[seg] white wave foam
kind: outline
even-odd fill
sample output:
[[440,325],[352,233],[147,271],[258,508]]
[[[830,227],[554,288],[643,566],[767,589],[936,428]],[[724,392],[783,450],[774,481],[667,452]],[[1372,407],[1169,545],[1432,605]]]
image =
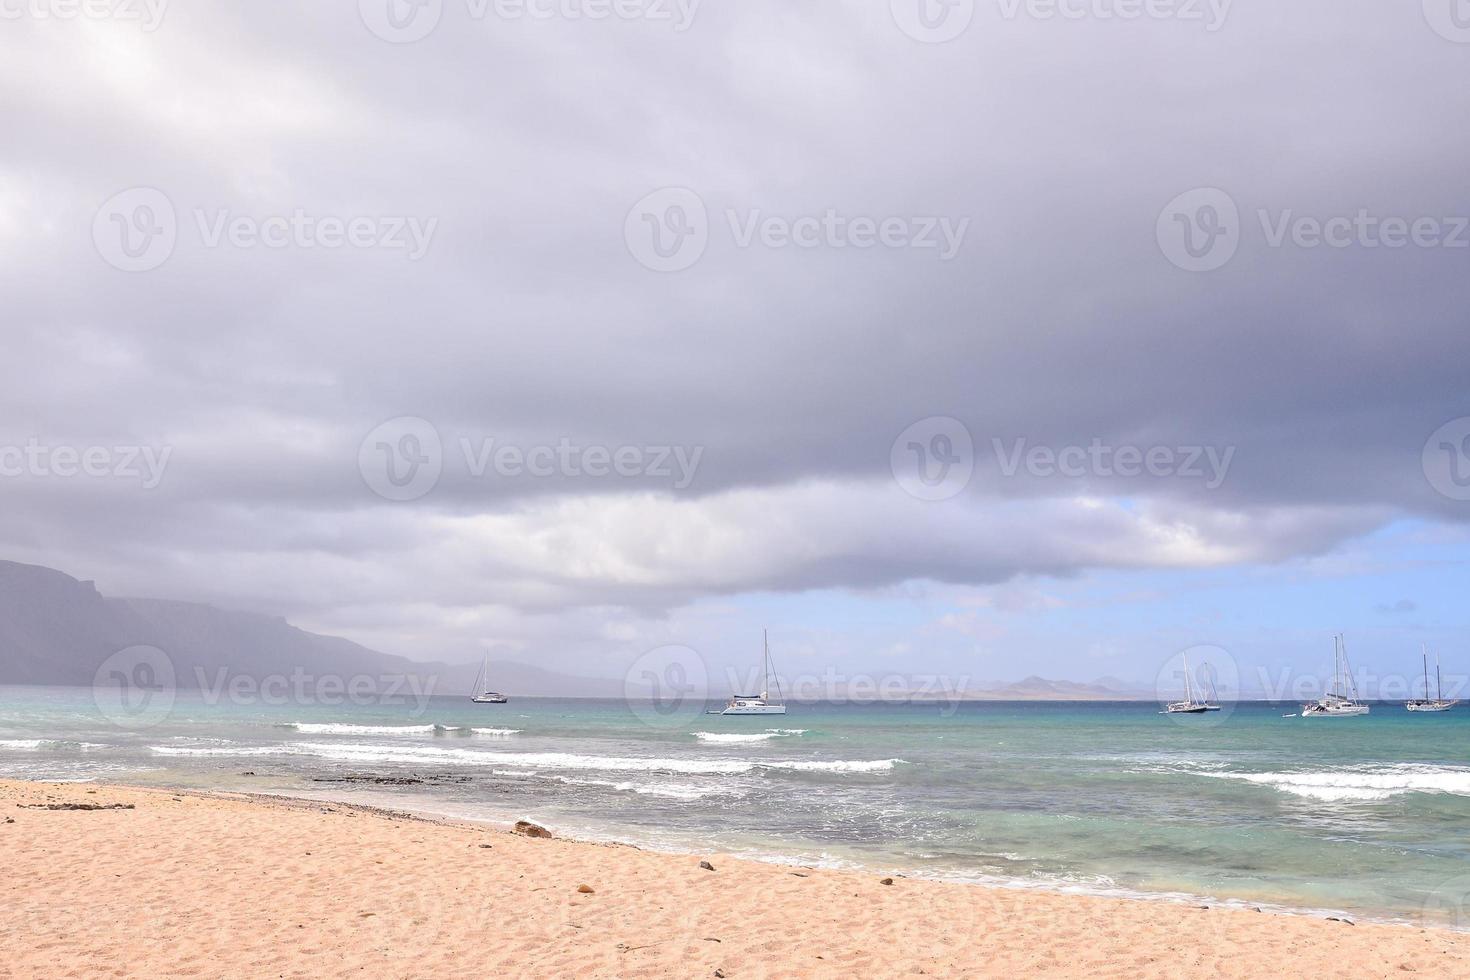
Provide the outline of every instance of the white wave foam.
[[475,735],[490,737],[505,737],[520,734],[523,730],[515,729],[485,728],[472,728],[468,730]]
[[731,795],[731,791],[724,787],[699,784],[667,782],[659,783],[642,783],[631,781],[616,781],[554,776],[555,781],[568,785],[604,787],[619,791],[685,801],[692,801],[713,796]]
[[108,746],[96,743],[56,739],[5,739],[0,741],[0,749],[23,751],[61,750],[68,751],[89,751],[97,749],[107,748]]
[[201,757],[220,756],[225,757],[299,754],[299,751],[289,746],[249,746],[237,745],[228,747],[214,748],[194,748],[175,746],[148,746],[149,750],[156,755],[186,757]]
[[763,761],[755,764],[762,768],[796,771],[854,773],[870,772],[892,770],[896,764],[906,764],[906,760],[898,759],[879,760],[827,761]]
[[581,770],[667,772],[690,774],[737,774],[750,771],[752,763],[742,760],[712,760],[597,756],[566,753],[515,753],[456,748],[326,743],[299,743],[297,749],[323,758],[360,763],[377,762],[398,762],[414,764],[477,764],[555,770]]
[[6,740],[0,740],[0,748],[16,750],[36,750],[41,748],[43,741],[38,739],[32,740],[19,740],[10,739]]
[[726,733],[694,732],[694,736],[701,741],[720,744],[738,744],[762,742],[783,736],[774,732],[744,734]]
[[698,731],[690,733],[701,741],[713,743],[736,744],[761,742],[777,738],[796,736],[803,734],[808,730],[800,729],[768,729],[764,732],[758,733],[721,733]]
[[1398,766],[1321,771],[1245,773],[1235,772],[1200,772],[1199,775],[1247,782],[1268,787],[1296,796],[1328,802],[1349,801],[1380,801],[1410,793],[1442,794],[1470,796],[1470,769],[1464,768],[1402,765]]
[[808,761],[603,756],[568,753],[519,753],[433,746],[404,746],[343,743],[293,743],[288,750],[338,761],[357,763],[392,762],[425,765],[475,764],[526,769],[625,772],[664,772],[691,775],[740,775],[759,769],[812,772],[858,773],[888,770],[904,760]]
[[291,723],[280,726],[293,729],[304,734],[323,735],[413,735],[433,733],[438,726],[432,724],[420,725],[400,725],[396,726],[329,723]]

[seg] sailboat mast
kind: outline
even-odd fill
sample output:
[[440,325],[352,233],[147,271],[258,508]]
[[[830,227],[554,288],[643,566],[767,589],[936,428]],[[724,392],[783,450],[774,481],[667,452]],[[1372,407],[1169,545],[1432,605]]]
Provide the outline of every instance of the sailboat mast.
[[1184,654],[1184,676],[1186,692],[1186,702],[1193,704],[1195,699],[1193,694],[1190,668],[1188,663],[1187,654]]
[[1423,671],[1424,677],[1425,699],[1429,699],[1430,695],[1430,690],[1428,685],[1427,664],[1427,647],[1421,643],[1421,653],[1423,660]]
[[[1440,664],[1440,656],[1437,651],[1436,660],[1436,700],[1443,700],[1442,687],[1442,678]],[[1426,677],[1426,686],[1427,684],[1427,675]]]
[[1337,694],[1340,692],[1340,683],[1342,652],[1341,649],[1341,639],[1340,635],[1334,635],[1334,673],[1330,693]]
[[768,629],[763,628],[763,665],[764,675],[762,695],[764,697],[768,695],[770,687],[770,664],[768,634]]

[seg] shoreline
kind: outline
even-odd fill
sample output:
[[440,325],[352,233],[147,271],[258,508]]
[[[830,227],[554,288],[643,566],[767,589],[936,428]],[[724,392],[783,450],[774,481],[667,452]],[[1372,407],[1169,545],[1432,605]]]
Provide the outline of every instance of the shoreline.
[[[1292,905],[1266,899],[1226,898],[1208,894],[1176,891],[1148,891],[1124,887],[1060,882],[853,861],[825,861],[805,855],[747,849],[718,851],[731,858],[779,867],[896,877],[967,887],[1162,904],[1193,908],[1206,904],[1211,908],[1256,912],[1324,920],[1346,919],[1354,923],[1433,929],[1470,935],[1470,922],[1463,928],[1386,914],[1365,913],[1336,908]],[[351,807],[407,819],[509,832],[517,818],[477,818],[425,808],[392,807],[324,793],[321,797],[228,790],[210,791],[170,787],[164,791],[209,797],[237,795],[264,802],[296,802]],[[553,823],[546,824],[560,839],[597,846],[628,847],[652,853],[681,857],[709,853],[706,849],[667,842],[651,843],[600,835],[592,836],[562,830]],[[123,783],[109,784],[121,788],[150,789]]]
[[708,852],[703,870],[697,856],[565,838],[535,840],[481,823],[349,802],[231,791],[209,792],[109,784],[0,781],[0,844],[14,860],[19,901],[0,906],[0,942],[18,954],[7,965],[21,976],[89,975],[122,967],[126,974],[229,973],[233,975],[483,975],[492,964],[507,975],[652,976],[821,976],[937,974],[1167,977],[1190,971],[1241,977],[1276,975],[1287,962],[1352,962],[1358,975],[1470,976],[1470,935],[1445,928],[1331,920],[1294,913],[1083,895],[768,863]]
[[[1292,905],[1266,899],[1224,898],[1209,894],[1175,891],[1148,891],[1116,886],[1070,883],[852,861],[824,861],[810,856],[749,849],[715,851],[731,859],[787,868],[895,877],[964,887],[1178,906],[1254,912],[1310,919],[1426,929],[1470,935],[1470,922],[1462,929],[1446,923],[1427,923],[1406,917],[1344,910],[1339,908]],[[618,837],[569,832],[528,815],[515,818],[478,818],[425,807],[391,806],[323,791],[319,796],[231,789],[206,790],[173,784],[144,785],[86,780],[0,780],[0,788],[7,782],[85,786],[209,799],[237,799],[269,805],[331,806],[389,818],[508,833],[519,818],[544,823],[560,840],[602,847],[626,847],[650,853],[684,857],[712,852],[689,845],[625,840]],[[372,791],[358,791],[366,798]]]

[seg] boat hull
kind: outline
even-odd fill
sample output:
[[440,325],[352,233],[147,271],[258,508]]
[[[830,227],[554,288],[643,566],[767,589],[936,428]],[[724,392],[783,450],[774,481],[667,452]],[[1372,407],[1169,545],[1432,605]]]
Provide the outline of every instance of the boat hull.
[[503,695],[495,694],[493,695],[480,695],[472,697],[472,702],[478,704],[503,704],[508,703],[508,698]]
[[753,715],[786,715],[786,707],[782,705],[742,705],[726,707],[720,714],[730,716]]
[[1313,707],[1303,709],[1300,716],[1304,718],[1329,717],[1350,717],[1368,715],[1370,710],[1365,704],[1351,707],[1324,710]]
[[1458,702],[1409,702],[1405,705],[1407,710],[1413,712],[1442,712],[1447,711],[1454,707]]

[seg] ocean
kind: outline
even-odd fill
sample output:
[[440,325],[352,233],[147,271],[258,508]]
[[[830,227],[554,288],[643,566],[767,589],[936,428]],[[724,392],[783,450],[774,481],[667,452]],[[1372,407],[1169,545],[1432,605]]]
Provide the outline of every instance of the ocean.
[[88,688],[0,687],[0,778],[103,781],[202,790],[229,790],[340,800],[485,822],[535,819],[565,836],[830,867],[851,867],[1012,887],[1288,909],[1459,927],[1470,925],[1470,707],[1436,715],[1408,714],[1399,703],[1376,703],[1367,717],[1342,719],[1283,718],[1299,706],[1244,702],[1208,716],[1165,716],[1151,703],[792,704],[786,716],[735,718],[614,701],[518,698],[499,706],[435,696],[419,707],[212,703],[204,695],[179,693],[166,714],[121,727]]

